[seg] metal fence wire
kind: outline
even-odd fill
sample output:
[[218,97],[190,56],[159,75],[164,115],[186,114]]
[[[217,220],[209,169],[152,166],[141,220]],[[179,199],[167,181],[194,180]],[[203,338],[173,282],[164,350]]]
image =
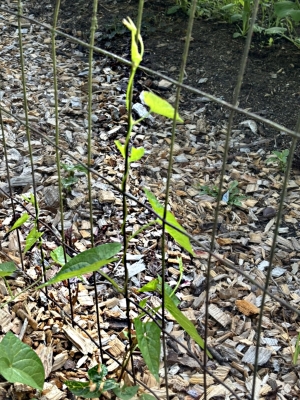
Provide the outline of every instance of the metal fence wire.
[[[94,45],[97,34],[97,0],[88,2],[91,12],[89,44],[59,28],[60,1],[53,2],[53,24],[27,14],[31,0],[2,3],[0,9],[1,43],[0,59],[1,67],[0,115],[1,123],[1,263],[12,262],[18,268],[1,282],[0,336],[11,331],[36,351],[44,365],[46,378],[43,392],[33,394],[28,386],[1,382],[1,398],[73,398],[65,380],[88,382],[90,392],[95,389],[96,397],[139,397],[201,399],[293,399],[300,398],[299,369],[299,278],[300,246],[299,237],[290,233],[287,224],[281,226],[283,214],[290,210],[290,226],[298,225],[299,201],[299,178],[291,169],[300,125],[300,117],[294,131],[239,107],[239,98],[259,2],[255,1],[231,103],[184,84],[185,73],[197,1],[193,0],[187,22],[185,43],[178,80],[138,64],[142,51],[143,0],[138,3],[138,17],[134,24],[125,22],[132,29],[131,60],[126,59]],[[290,137],[289,151],[284,159],[266,163],[267,151],[262,147],[256,153],[246,149],[237,163],[228,162],[228,155],[234,142],[242,141],[241,133],[233,129],[236,115],[244,115],[250,130],[262,123]],[[182,90],[220,105],[227,110],[228,120],[221,137],[214,139],[214,132],[203,132],[205,103],[191,114],[180,101]],[[162,81],[171,88],[170,108],[161,100],[166,92],[146,86],[148,77]],[[87,372],[96,365],[106,365],[107,376],[96,383]],[[183,153],[182,138],[200,136],[201,140],[190,140],[189,153]],[[115,245],[116,253],[100,253],[101,245]],[[263,187],[256,198],[249,186]],[[113,382],[120,392],[111,390],[104,382]],[[136,89],[137,81],[144,91],[141,97]],[[78,45],[87,52],[86,60],[78,50]],[[254,164],[258,172],[246,167]],[[136,392],[125,391],[136,386]],[[67,273],[59,275],[64,267]]]

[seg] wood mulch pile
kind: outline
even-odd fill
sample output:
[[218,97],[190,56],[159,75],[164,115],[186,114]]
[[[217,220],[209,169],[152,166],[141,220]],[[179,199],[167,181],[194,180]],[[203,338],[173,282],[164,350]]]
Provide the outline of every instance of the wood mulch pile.
[[[184,276],[177,292],[181,310],[195,325],[200,335],[204,335],[205,314],[208,310],[208,345],[214,352],[214,358],[207,363],[213,377],[207,376],[207,398],[231,398],[228,391],[214,377],[225,383],[243,400],[251,393],[258,318],[262,301],[262,291],[253,282],[264,287],[283,179],[283,174],[276,165],[267,165],[264,141],[255,130],[255,122],[247,122],[234,127],[230,144],[231,154],[224,179],[224,194],[232,181],[237,181],[240,194],[244,196],[239,207],[221,202],[215,253],[235,266],[237,271],[225,266],[216,258],[212,258],[211,283],[208,308],[205,302],[205,290],[208,253],[193,243],[196,256],[192,258],[182,252],[173,240],[168,239],[167,283],[174,288],[179,276],[177,256],[183,256]],[[64,399],[69,395],[63,383],[66,379],[87,379],[86,372],[99,361],[99,351],[96,346],[79,327],[83,328],[98,343],[93,277],[88,275],[81,281],[72,280],[72,300],[67,285],[57,284],[48,289],[48,300],[42,292],[25,291],[12,302],[4,282],[0,280],[0,301],[9,303],[0,309],[0,339],[10,330],[34,349],[43,361],[47,378],[41,399]],[[213,125],[205,119],[206,102],[202,107],[186,110],[183,103],[180,112],[185,124],[178,125],[171,180],[170,209],[184,228],[206,247],[210,245],[216,198],[208,193],[200,193],[199,186],[214,187],[219,181],[226,130],[226,119],[222,125]],[[93,168],[116,186],[120,185],[124,170],[124,163],[114,144],[115,139],[124,140],[127,127],[125,94],[129,71],[127,67],[104,58],[94,62],[93,99],[92,115],[93,125]],[[256,383],[256,399],[297,399],[300,393],[299,362],[294,367],[292,360],[299,328],[299,316],[267,295],[263,313]],[[88,67],[82,53],[71,43],[61,37],[57,42],[57,52],[60,146],[81,162],[87,163],[87,91]],[[0,178],[0,220],[1,262],[14,261],[20,268],[22,260],[18,250],[17,230],[6,235],[13,223],[13,216],[9,188],[10,183],[17,213],[21,214],[26,210],[34,214],[34,209],[20,195],[32,191],[30,162],[25,127],[3,111],[4,130],[10,177],[8,182],[3,147],[1,151]],[[49,31],[23,20],[22,29],[29,122],[54,143],[55,124],[53,79]],[[286,301],[299,311],[300,293],[299,277],[300,243],[299,221],[300,211],[299,189],[300,177],[295,171],[290,178],[272,271],[269,292]],[[143,203],[147,202],[142,187],[147,187],[163,203],[167,173],[171,123],[163,118],[154,116],[134,128],[132,143],[135,147],[143,146],[146,151],[143,159],[131,165],[128,191]],[[31,139],[45,260],[48,278],[59,270],[51,261],[50,254],[59,244],[58,180],[54,146],[34,132]],[[171,395],[176,398],[204,399],[203,371],[187,351],[186,346],[202,362],[204,354],[193,341],[187,337],[176,321],[167,313],[167,329],[181,344],[173,342],[168,346],[168,383]],[[127,327],[125,299],[114,291],[111,285],[98,276],[96,282],[104,357],[111,379],[118,376],[126,345],[123,329]],[[17,23],[16,19],[0,8],[0,41],[1,107],[24,121],[24,114]],[[93,230],[96,245],[107,242],[121,242],[122,200],[120,193],[94,173],[92,178]],[[161,227],[153,226],[130,242],[127,256],[131,288],[138,288],[161,273]],[[86,174],[75,170],[78,180],[67,195],[64,218],[66,239],[74,254],[88,249],[91,243]],[[8,280],[14,294],[21,292],[42,275],[40,252],[34,247],[24,257],[25,274],[21,271]],[[137,352],[134,356],[136,376],[161,398],[165,397],[163,362],[159,385],[149,373]],[[151,214],[129,199],[127,233],[133,233],[150,220]],[[0,398],[29,398],[34,394],[28,386],[0,381]],[[150,80],[160,95],[173,102],[176,88],[141,74],[138,83],[147,87]],[[121,284],[124,276],[124,267],[118,262],[103,269]],[[138,301],[147,295],[149,306],[155,307],[162,302],[159,297],[132,290],[132,299]],[[22,247],[33,224],[30,220],[18,232]],[[75,327],[64,316],[70,312],[70,300],[73,304]],[[61,164],[74,164],[74,160],[61,152]],[[250,144],[245,138],[252,129],[255,139]],[[138,316],[139,309],[132,305],[131,318]],[[142,107],[135,93],[135,109]],[[252,279],[251,284],[239,271],[247,273]],[[126,374],[127,384],[133,379]]]

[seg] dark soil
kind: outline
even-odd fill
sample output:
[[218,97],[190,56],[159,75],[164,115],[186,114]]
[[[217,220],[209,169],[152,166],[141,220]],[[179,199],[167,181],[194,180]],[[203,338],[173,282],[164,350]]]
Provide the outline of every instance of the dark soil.
[[[253,39],[241,92],[239,106],[261,115],[294,130],[299,112],[300,94],[300,50],[289,42],[282,39],[275,40],[273,46],[268,46],[267,38],[256,34]],[[235,26],[213,21],[195,20],[193,34],[184,83],[231,102],[245,42],[245,38],[233,39],[233,34],[236,30]],[[145,3],[142,34],[145,46],[145,53],[143,65],[176,79],[178,76],[187,24],[187,16],[179,13],[168,17],[166,11],[172,2],[153,0]],[[137,15],[138,1],[116,1],[106,1],[104,5],[100,2],[98,10],[97,46],[113,52],[129,59],[130,45],[130,36],[122,24],[122,19],[129,15],[133,20]],[[66,0],[62,3],[59,28],[88,40],[92,8],[87,6],[86,0]],[[290,139],[267,126],[259,124],[258,136],[271,139],[266,150],[281,149],[289,147]],[[213,126],[224,125],[224,121],[228,115],[228,110],[211,102],[206,108],[207,116]],[[37,2],[33,0],[34,7],[31,12],[47,21],[45,9],[49,12],[55,2],[54,0],[45,0]],[[204,104],[197,100],[197,96],[188,92],[182,92],[182,108],[193,110],[201,108]],[[235,125],[246,119],[244,115],[236,115]],[[253,135],[249,129],[249,140],[258,140]],[[200,78],[207,78],[206,83],[199,83]],[[300,160],[300,152],[294,156]]]

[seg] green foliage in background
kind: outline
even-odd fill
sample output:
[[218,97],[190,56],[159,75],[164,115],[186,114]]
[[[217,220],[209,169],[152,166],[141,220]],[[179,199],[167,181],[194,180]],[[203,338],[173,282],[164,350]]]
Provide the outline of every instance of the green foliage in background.
[[[299,31],[295,30],[299,26],[300,18],[300,4],[298,0],[294,1],[261,0],[259,4],[259,8],[257,20],[254,26],[254,32],[258,34],[263,34],[269,37],[268,42],[271,46],[274,41],[274,37],[282,37],[290,41],[300,49],[300,42]],[[220,20],[224,20],[230,23],[234,23],[237,27],[237,31],[234,33],[234,37],[243,36],[247,34],[249,28],[253,4],[253,0],[197,0],[196,16],[206,18]],[[176,0],[174,6],[169,7],[167,13],[172,14],[180,10],[189,15],[191,4],[191,0]],[[261,36],[263,42],[263,36]]]

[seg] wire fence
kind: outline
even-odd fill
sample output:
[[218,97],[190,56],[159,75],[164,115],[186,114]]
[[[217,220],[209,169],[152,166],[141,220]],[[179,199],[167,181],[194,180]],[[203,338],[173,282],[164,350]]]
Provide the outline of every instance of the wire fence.
[[[73,366],[74,375],[62,374],[63,378],[86,379],[87,369],[99,363],[107,366],[112,380],[139,387],[139,396],[150,394],[156,398],[168,398],[183,395],[196,399],[229,398],[243,399],[276,398],[278,386],[272,387],[271,380],[284,383],[285,377],[277,378],[277,361],[267,362],[278,350],[267,336],[263,329],[272,329],[271,319],[267,323],[265,307],[276,304],[275,310],[285,313],[291,312],[299,333],[299,303],[269,286],[274,279],[272,272],[277,264],[277,251],[281,249],[280,230],[295,149],[300,129],[300,115],[294,131],[239,107],[238,103],[252,37],[259,1],[254,1],[251,21],[244,48],[232,101],[228,103],[210,94],[183,84],[197,1],[193,0],[189,16],[186,38],[178,81],[138,64],[134,57],[142,54],[140,32],[143,15],[143,1],[140,1],[136,29],[132,28],[131,62],[94,45],[97,22],[97,1],[90,2],[93,9],[89,44],[72,36],[57,28],[61,1],[56,1],[52,27],[22,12],[22,2],[18,1],[17,10],[4,4],[0,7],[2,24],[15,22],[15,44],[1,50],[0,60],[7,74],[18,75],[22,96],[15,96],[11,78],[9,90],[3,82],[0,112],[2,139],[1,160],[6,172],[2,174],[1,196],[3,205],[13,215],[2,242],[15,233],[16,248],[14,254],[2,248],[2,261],[14,261],[22,271],[28,284],[25,291],[60,323],[49,324],[53,343],[61,335],[79,349],[79,336],[92,345],[92,350],[82,351],[85,359]],[[225,257],[218,251],[219,219],[224,202],[224,187],[234,119],[238,113],[289,135],[291,143],[285,164],[277,210],[272,223],[272,236],[264,252],[265,272],[258,277],[236,261]],[[182,228],[170,214],[173,166],[180,105],[180,96],[183,89],[221,105],[229,111],[220,172],[218,179],[211,231],[205,241]],[[169,143],[167,175],[164,184],[163,203],[150,196],[140,196],[141,189],[131,184],[134,152],[135,127],[143,125],[148,115],[140,115],[141,122],[133,120],[133,105],[134,75],[137,70],[176,85],[176,92],[171,112],[173,121]],[[127,91],[123,98],[126,130],[118,143],[124,159],[124,169],[114,168],[123,175],[121,179],[112,179],[101,167],[101,146],[95,145],[95,110],[100,101],[93,87],[100,63],[93,57],[100,54],[100,61],[112,59],[131,73],[126,79]],[[70,144],[62,111],[66,102],[62,102],[60,97],[62,69],[71,67],[66,60],[58,59],[57,49],[61,40],[77,44],[88,50],[88,60],[84,74],[88,79],[84,100],[77,110],[83,109],[84,128],[78,128],[79,114],[73,113],[73,127],[84,133],[86,149],[80,158],[74,152],[75,143]],[[201,260],[202,276],[201,307],[192,330],[187,313],[183,315],[173,300],[174,291],[166,289],[167,263],[171,237],[186,250],[193,248],[206,257]],[[121,243],[123,251],[104,256],[104,262],[93,258],[88,262],[83,258],[81,268],[54,281],[52,270],[59,274],[57,265],[69,265],[70,258],[81,252],[81,248],[75,245],[73,226],[69,224],[69,209],[66,197],[71,195],[67,185],[73,190],[78,180],[77,175],[86,177],[85,212],[89,234],[83,250],[97,248],[100,243]],[[131,279],[130,264],[136,254],[130,250],[134,240],[147,232],[147,228],[140,227],[134,232],[129,229],[130,213],[134,205],[144,215],[146,227],[159,226],[160,245],[156,250],[159,254],[159,279],[155,274],[142,291],[138,282]],[[260,292],[259,304],[253,304],[253,311],[243,311],[241,321],[248,326],[248,335],[234,329],[228,309],[229,303],[219,307],[217,316],[213,313],[216,279],[215,266],[222,266],[223,279],[231,279],[228,274],[233,272],[237,282],[251,293],[253,287]],[[108,187],[120,196],[116,205],[120,212],[115,220],[116,231],[111,237],[105,235],[106,225],[100,226],[96,217],[94,181],[109,194]],[[32,85],[35,57],[29,58],[36,44],[44,49],[42,64],[48,64],[40,78],[49,83],[43,88],[45,96],[51,97],[47,128],[36,119],[34,101],[43,102],[42,96],[32,96],[37,88]],[[45,151],[55,162],[50,174],[57,189],[56,203],[45,215],[40,204],[41,195],[40,164],[39,158]],[[112,330],[119,331],[112,322],[106,323],[102,313],[105,295],[100,288],[104,281],[114,293],[113,298],[125,299],[123,311],[110,312],[113,321],[119,320],[122,330],[114,338],[116,342],[107,347],[107,341],[112,341]],[[26,142],[27,174],[21,173],[17,182],[12,150],[16,143],[12,137],[16,132],[21,142]],[[289,367],[286,372],[298,374],[297,356],[293,366],[292,359],[298,349],[297,334],[291,340],[284,329],[278,334],[287,334],[283,339],[286,343]],[[81,283],[74,275],[85,275],[89,278],[83,278],[83,285],[90,285],[89,293],[93,302],[79,310],[78,305]],[[25,29],[43,32],[43,42],[27,45]],[[157,359],[159,364],[149,372],[157,373],[157,380],[143,379],[150,366]],[[7,301],[1,305],[11,314],[13,304],[18,301],[16,290],[11,301]],[[12,231],[8,231],[24,213],[28,214],[31,224],[25,220]],[[48,253],[61,245],[62,254],[51,261]],[[182,259],[178,261],[178,279],[184,277]],[[54,284],[38,290],[31,285],[49,282]],[[211,332],[217,330],[215,323],[220,323],[218,338],[210,339]],[[184,354],[183,362],[178,356],[173,364],[170,359],[174,353]],[[55,371],[52,360],[47,379],[53,378]],[[92,320],[96,325],[96,336],[89,328],[90,324]],[[101,395],[111,398],[112,394],[108,387]],[[183,336],[175,336],[179,326],[185,331]],[[236,348],[235,352],[219,345],[228,340],[227,347]],[[29,333],[34,336],[28,309]],[[5,57],[11,53],[13,62],[9,66]],[[141,344],[143,335],[150,342],[149,346]],[[139,365],[140,350],[144,358],[142,369]],[[95,166],[95,154],[100,157],[100,164]],[[298,398],[291,388],[289,398]],[[269,357],[264,359],[266,349],[271,349]],[[119,345],[124,347],[119,352],[112,349]],[[252,351],[251,357],[244,356],[247,349]],[[234,336],[239,337],[236,344],[231,340]],[[151,357],[151,350],[161,355]],[[295,254],[293,264],[300,263]],[[68,160],[69,169],[64,166],[64,160]],[[294,295],[300,296],[299,286]],[[59,295],[59,290],[63,293],[64,302]],[[144,271],[145,277],[152,274],[148,271]],[[109,83],[105,82],[105,89],[109,90]],[[22,191],[27,196],[25,200],[21,196]],[[103,200],[104,206],[112,200]],[[187,365],[192,372],[186,373]],[[70,166],[76,162],[75,170]],[[32,275],[32,264],[36,271]],[[40,312],[38,307],[33,316]],[[112,140],[110,146],[117,146]],[[47,331],[44,323],[42,330]]]

